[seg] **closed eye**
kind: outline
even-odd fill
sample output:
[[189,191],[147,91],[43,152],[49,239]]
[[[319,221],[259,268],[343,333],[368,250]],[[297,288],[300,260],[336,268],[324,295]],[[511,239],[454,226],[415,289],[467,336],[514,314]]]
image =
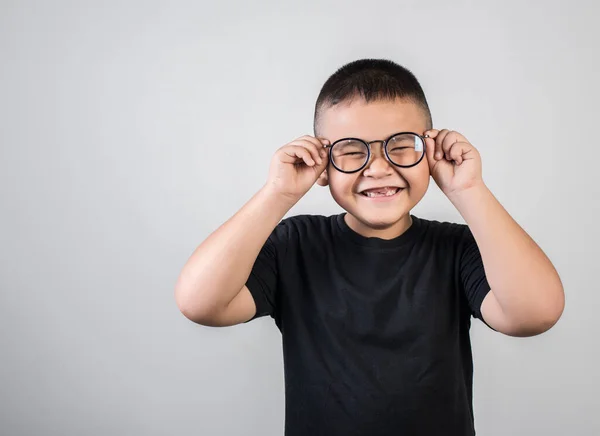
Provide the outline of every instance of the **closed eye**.
[[414,149],[414,147],[396,147],[390,150],[390,152],[391,152],[399,150],[402,151],[400,150],[405,150]]

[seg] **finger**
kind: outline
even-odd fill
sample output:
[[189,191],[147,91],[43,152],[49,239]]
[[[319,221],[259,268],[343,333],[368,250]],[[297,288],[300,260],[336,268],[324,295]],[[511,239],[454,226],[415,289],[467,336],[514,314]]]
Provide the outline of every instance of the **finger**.
[[302,137],[295,140],[295,142],[297,141],[306,143],[311,149],[311,154],[313,150],[316,152],[318,158],[321,154],[321,150],[323,149],[323,145],[321,141],[314,137],[309,135],[306,135]]
[[310,153],[306,148],[302,146],[292,145],[287,145],[282,149],[283,153],[282,157],[282,161],[295,164],[303,161],[307,166],[312,166],[316,165],[316,164]]
[[320,153],[322,146],[319,149],[314,142],[304,139],[298,139],[291,142],[290,145],[294,145],[303,147],[307,149],[311,155],[314,161],[320,164],[322,163],[322,158]]
[[435,154],[435,139],[430,137],[426,137],[428,138],[425,138],[425,147],[426,157],[429,163],[432,165],[435,163],[434,152]]
[[[316,138],[311,136],[307,136],[306,139],[308,141],[312,144],[314,144],[315,150],[319,157],[323,160],[328,161],[328,149],[324,146],[329,145],[329,141],[325,138]],[[324,162],[319,161],[319,164],[322,164]]]
[[326,147],[331,144],[328,138],[317,138],[310,136],[308,137],[314,142],[317,147],[318,152],[319,150],[319,155],[324,159],[328,159],[329,149]]
[[447,160],[451,160],[451,157],[449,152],[452,146],[459,141],[458,134],[457,132],[453,131],[448,131],[448,132],[445,136],[442,142],[441,148],[444,155]]
[[319,154],[323,159],[327,157],[328,153],[326,146],[330,144],[330,141],[328,139],[321,137],[315,137],[308,135],[306,135],[297,139],[302,140],[306,140],[314,144]]
[[464,161],[463,156],[464,152],[468,150],[466,143],[462,142],[455,142],[450,148],[447,153],[452,161],[459,165]]
[[431,138],[435,139],[438,134],[439,134],[439,130],[435,129],[431,129],[424,132],[424,135],[426,135]]
[[327,157],[328,153],[329,155],[329,149],[326,147],[332,143],[327,139],[325,138],[317,138],[321,143],[323,148],[322,153],[321,153],[323,157]]
[[442,158],[444,154],[442,147],[442,146],[444,139],[449,132],[449,130],[448,129],[444,129],[440,131],[439,132],[435,139],[435,159],[438,160],[442,159]]
[[329,145],[330,143],[330,142],[327,138],[319,137],[320,138],[316,138],[324,145]]
[[306,140],[312,143],[314,143],[317,148],[322,148],[325,144],[329,144],[329,141],[325,138],[319,137],[319,138],[312,136],[308,135],[304,135],[296,140]]

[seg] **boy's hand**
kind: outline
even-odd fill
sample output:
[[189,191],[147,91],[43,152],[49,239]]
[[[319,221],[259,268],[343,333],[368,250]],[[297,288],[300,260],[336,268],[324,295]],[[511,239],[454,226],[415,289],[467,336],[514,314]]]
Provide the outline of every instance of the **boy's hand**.
[[328,140],[305,135],[289,143],[277,150],[271,161],[267,186],[277,194],[293,201],[297,201],[306,194],[326,168],[329,161],[327,152],[323,145],[329,144]]
[[483,184],[481,159],[478,151],[465,137],[456,131],[431,129],[425,132],[430,137],[425,139],[426,143],[426,155],[431,175],[436,183],[447,196],[463,191],[479,184]]

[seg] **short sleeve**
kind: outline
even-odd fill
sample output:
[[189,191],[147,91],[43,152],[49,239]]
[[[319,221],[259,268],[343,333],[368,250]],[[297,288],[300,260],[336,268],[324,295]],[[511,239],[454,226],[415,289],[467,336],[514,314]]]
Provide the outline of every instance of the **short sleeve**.
[[472,315],[484,322],[481,312],[481,306],[485,297],[491,289],[485,274],[482,258],[479,249],[472,233],[468,226],[464,224],[464,232],[462,238],[462,248],[460,254],[460,278],[461,284],[471,311]]
[[277,311],[279,266],[281,260],[285,254],[289,231],[289,225],[287,220],[282,220],[272,232],[261,249],[253,266],[249,276],[246,282],[246,286],[249,290],[254,300],[256,307],[256,314],[248,322],[260,317],[268,315],[275,319]]

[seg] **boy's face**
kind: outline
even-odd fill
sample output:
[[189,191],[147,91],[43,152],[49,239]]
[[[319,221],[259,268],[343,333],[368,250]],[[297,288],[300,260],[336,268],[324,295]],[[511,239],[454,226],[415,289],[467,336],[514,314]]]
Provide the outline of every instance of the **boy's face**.
[[[381,142],[371,144],[371,157],[364,169],[354,173],[343,173],[335,169],[330,163],[317,182],[321,186],[329,185],[331,194],[336,202],[347,211],[346,221],[350,228],[367,237],[378,237],[384,239],[390,239],[399,235],[411,225],[409,212],[424,196],[429,186],[430,174],[426,156],[415,166],[408,168],[397,167],[387,160]],[[332,107],[323,109],[319,117],[317,136],[328,139],[332,145],[335,140],[347,137],[359,138],[365,141],[384,140],[395,133],[408,131],[422,135],[428,127],[424,113],[416,104],[403,100],[367,102],[360,97],[348,103],[343,102]],[[388,199],[366,197],[361,191],[380,187],[400,187],[400,191]]]

